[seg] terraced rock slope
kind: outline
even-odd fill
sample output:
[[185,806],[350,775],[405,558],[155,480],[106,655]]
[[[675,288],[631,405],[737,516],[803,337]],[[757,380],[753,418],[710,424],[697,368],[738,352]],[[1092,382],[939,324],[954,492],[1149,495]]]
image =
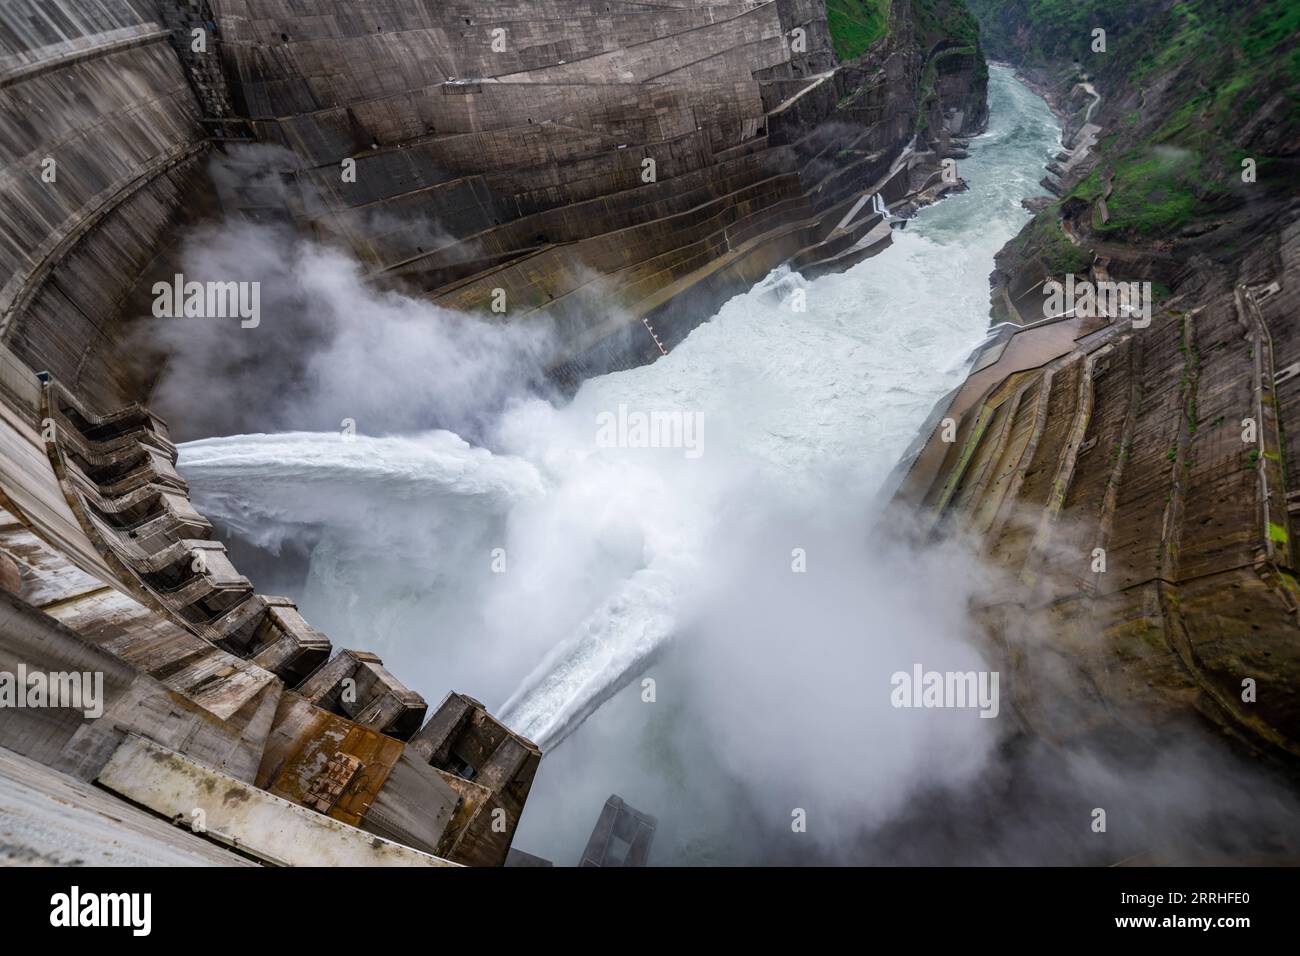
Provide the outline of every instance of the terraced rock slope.
[[[992,296],[995,317],[1025,327],[998,340],[944,414],[957,424],[955,440],[946,443],[938,427],[911,470],[902,496],[925,505],[934,524],[969,534],[1020,583],[992,601],[988,613],[1014,666],[1047,682],[1021,681],[1023,709],[1049,733],[1074,734],[1061,709],[1095,727],[1141,729],[1150,719],[1181,720],[1196,711],[1258,750],[1287,758],[1300,755],[1300,652],[1294,518],[1300,506],[1300,418],[1300,59],[1298,8],[1282,2],[1060,3],[1050,0],[974,0],[989,51],[1020,66],[1067,118],[1066,146],[1044,183],[1055,196],[999,255]],[[1150,282],[1152,315],[1052,314],[1049,281],[1064,283],[1068,274],[1080,281]],[[1028,654],[1015,635],[1051,635]],[[1058,707],[1046,685],[1076,700],[1075,709]]]

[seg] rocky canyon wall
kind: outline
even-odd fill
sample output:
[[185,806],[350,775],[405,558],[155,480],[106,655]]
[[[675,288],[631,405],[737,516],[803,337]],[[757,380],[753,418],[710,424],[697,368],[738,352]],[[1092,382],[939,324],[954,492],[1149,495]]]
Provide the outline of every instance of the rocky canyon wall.
[[[1300,340],[1295,319],[1300,302],[1300,68],[1295,5],[1280,3],[1056,3],[1049,0],[974,0],[990,51],[1017,64],[1066,120],[1065,144],[1043,183],[1052,196],[1033,202],[1037,215],[998,257],[992,299],[995,318],[1013,323],[979,359],[971,378],[942,414],[951,427],[937,428],[909,475],[903,497],[924,504],[935,527],[973,535],[990,559],[1011,572],[1020,585],[990,602],[990,621],[1021,674],[1036,672],[1066,695],[1105,700],[1108,715],[1070,723],[1042,685],[1019,701],[1043,728],[1064,737],[1097,728],[1141,734],[1152,718],[1177,722],[1196,712],[1262,751],[1289,759],[1300,753],[1300,706],[1294,513],[1300,509],[1300,454],[1290,437],[1300,433]],[[1133,294],[1111,309],[1061,292],[1133,282]],[[1007,635],[1050,634],[1032,653]]]

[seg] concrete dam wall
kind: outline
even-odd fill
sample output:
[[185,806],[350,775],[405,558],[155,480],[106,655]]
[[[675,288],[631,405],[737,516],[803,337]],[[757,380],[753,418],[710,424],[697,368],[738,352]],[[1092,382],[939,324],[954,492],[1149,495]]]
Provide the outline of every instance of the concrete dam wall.
[[[376,286],[505,322],[553,321],[559,333],[548,371],[563,382],[656,359],[733,293],[787,260],[810,274],[845,268],[889,245],[888,213],[942,194],[939,163],[985,122],[983,56],[914,21],[907,0],[893,3],[889,30],[858,60],[838,62],[821,0],[455,2],[383,0],[290,5],[262,0],[13,0],[0,15],[0,456],[0,578],[5,584],[0,643],[8,667],[92,669],[110,675],[103,717],[6,721],[0,745],[36,765],[21,771],[44,789],[81,792],[86,781],[173,820],[175,793],[232,788],[248,795],[248,813],[212,812],[214,839],[271,863],[503,864],[541,755],[470,697],[452,692],[434,711],[367,651],[337,649],[284,598],[256,593],[190,501],[165,421],[144,406],[171,355],[150,337],[152,285],[179,272],[180,241],[197,224],[248,215],[348,251]],[[248,180],[213,173],[221,163],[249,172]],[[268,374],[295,357],[263,355]],[[98,843],[75,852],[117,859]],[[29,847],[50,860],[72,848]]]
[[[170,277],[170,235],[221,206],[273,216],[353,251],[374,278],[451,308],[490,315],[503,292],[507,321],[546,312],[561,328],[555,367],[568,378],[652,359],[659,350],[639,319],[648,316],[669,347],[722,299],[788,258],[838,259],[880,223],[868,214],[844,223],[844,214],[865,193],[882,189],[892,203],[917,186],[910,167],[938,159],[926,149],[981,126],[984,95],[977,52],[914,30],[906,2],[894,5],[893,30],[859,62],[837,66],[821,0],[679,4],[556,2],[517,4],[339,3],[292,15],[269,1],[69,3],[52,8],[25,0],[7,14],[12,67],[4,81],[5,175],[20,199],[5,212],[12,275],[3,293],[4,338],[21,354],[106,406],[147,395],[159,362],[134,362],[114,351],[128,323],[147,312],[149,280]],[[237,151],[244,141],[280,146],[272,173],[285,187],[272,197],[224,193],[216,203],[204,174],[206,149]],[[45,157],[54,158],[66,189],[41,180]],[[895,162],[921,128],[906,171]]]
[[102,3],[44,3],[16,0],[0,19],[0,189],[6,200],[0,214],[0,336],[17,354],[100,403],[112,406],[140,393],[140,384],[124,373],[131,367],[118,350],[130,310],[127,300],[195,196],[203,190],[205,138],[200,111],[185,74],[151,3],[108,0]]

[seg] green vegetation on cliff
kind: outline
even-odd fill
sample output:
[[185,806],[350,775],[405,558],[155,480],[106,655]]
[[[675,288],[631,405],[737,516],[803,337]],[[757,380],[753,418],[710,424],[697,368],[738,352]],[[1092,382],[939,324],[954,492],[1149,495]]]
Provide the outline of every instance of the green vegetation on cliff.
[[[1274,74],[1273,78],[1293,86],[1300,84],[1300,5],[1293,0],[1181,0],[1172,4],[1135,3],[1130,0],[967,0],[967,4],[979,19],[983,43],[991,54],[1025,67],[1051,68],[1075,61],[1086,72],[1134,80],[1153,79],[1156,72],[1167,73],[1195,67],[1202,87],[1229,87],[1229,98]],[[1106,30],[1106,51],[1094,52],[1094,29]],[[1293,99],[1300,102],[1300,91],[1292,89]]]
[[1034,219],[1029,227],[1022,231],[1014,241],[1017,253],[1023,257],[1038,257],[1050,275],[1063,275],[1069,273],[1083,273],[1092,264],[1093,256],[1090,251],[1072,242],[1064,232],[1057,211],[1059,204],[1054,204]]
[[[1111,169],[1113,190],[1108,202],[1110,217],[1109,223],[1095,222],[1093,228],[1102,233],[1131,232],[1147,235],[1167,232],[1191,220],[1203,204],[1210,204],[1225,193],[1201,178],[1200,164],[1192,151],[1176,146],[1147,146],[1135,148],[1122,155]],[[1097,168],[1069,194],[1093,202],[1103,194],[1102,171]]]
[[1114,190],[1110,202],[1111,222],[1101,227],[1105,232],[1168,233],[1234,204],[1234,192],[1242,192],[1242,161],[1252,158],[1258,183],[1265,188],[1277,184],[1288,174],[1268,155],[1269,144],[1238,142],[1247,119],[1259,112],[1272,97],[1282,93],[1286,100],[1271,118],[1283,140],[1294,139],[1300,102],[1300,45],[1295,41],[1300,24],[1300,5],[1285,0],[1271,0],[1252,12],[1215,2],[1175,4],[1164,24],[1167,42],[1142,54],[1133,77],[1141,84],[1172,75],[1179,99],[1167,98],[1165,108],[1154,116],[1142,117],[1138,135],[1113,162]]
[[889,18],[890,0],[826,0],[827,18],[836,54],[840,60],[850,60],[862,55],[870,46],[886,32]]
[[[1067,91],[1081,73],[1092,79],[1104,99],[1097,119],[1112,132],[1101,142],[1098,166],[1068,196],[1095,203],[1110,181],[1109,221],[1090,224],[1100,234],[1136,237],[1170,236],[1199,221],[1209,221],[1249,201],[1289,189],[1295,172],[1293,155],[1300,136],[1300,4],[1292,0],[1185,0],[1170,4],[1131,3],[1126,0],[968,0],[980,18],[986,47],[995,55],[1057,76],[1058,90]],[[1093,30],[1106,29],[1106,52],[1093,52]],[[1243,160],[1253,160],[1255,181],[1242,181]]]
[[912,0],[912,15],[918,34],[928,46],[940,41],[965,46],[974,46],[979,40],[979,24],[963,0]]
[[[892,0],[825,0],[828,22],[836,54],[842,60],[850,60],[859,56],[888,31]],[[978,22],[962,0],[910,0],[911,17],[919,42],[926,52],[938,43],[975,46],[979,36]]]
[[979,21],[985,46],[993,56],[1026,65],[1039,66],[1062,60],[1086,60],[1090,54],[1093,28],[1104,28],[1109,36],[1150,15],[1151,0],[1008,0],[967,0],[967,5]]

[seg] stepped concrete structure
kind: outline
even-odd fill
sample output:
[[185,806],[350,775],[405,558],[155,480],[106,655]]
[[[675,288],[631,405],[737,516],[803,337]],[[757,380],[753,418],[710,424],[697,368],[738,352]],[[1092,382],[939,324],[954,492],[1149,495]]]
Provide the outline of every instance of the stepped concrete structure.
[[[424,699],[401,685],[374,654],[346,650],[330,658],[330,640],[304,622],[289,599],[260,596],[231,566],[207,522],[190,506],[163,423],[136,405],[107,416],[90,416],[54,383],[40,379],[4,350],[5,414],[0,429],[0,546],[12,571],[0,613],[0,654],[6,674],[95,675],[102,684],[95,706],[23,707],[7,701],[0,736],[3,747],[173,818],[204,821],[203,832],[268,862],[376,864],[434,861],[501,865],[541,755],[531,744],[497,724],[471,699],[452,694],[426,725]],[[230,792],[238,787],[245,813],[224,816],[229,800],[212,805],[210,795]],[[177,809],[175,791],[179,781],[189,781],[194,805]],[[126,766],[162,767],[148,786]],[[334,846],[327,856],[295,849],[304,839],[311,846]],[[299,840],[284,842],[285,827],[299,829]]]
[[[167,424],[149,402],[167,355],[149,340],[151,287],[178,270],[179,240],[198,223],[245,218],[272,221],[356,256],[371,284],[504,323],[553,322],[559,333],[549,372],[560,383],[659,358],[730,295],[787,261],[809,274],[847,267],[889,244],[888,210],[903,211],[960,185],[941,179],[939,163],[984,124],[984,66],[979,48],[947,34],[937,13],[965,12],[951,0],[893,2],[887,32],[853,62],[836,59],[822,0],[211,0],[9,0],[0,11],[0,469],[0,672],[43,676],[79,706],[23,706],[14,698],[0,715],[0,786],[24,807],[4,814],[6,861],[303,865],[496,865],[537,859],[510,846],[542,754],[468,696],[452,691],[434,711],[369,651],[336,648],[287,598],[257,593],[190,500]],[[265,373],[278,375],[294,355],[265,354]]]
[[[1274,15],[1264,3],[1115,7],[1126,27],[1108,55],[1087,56],[1085,36],[1024,26],[1044,5],[972,0],[992,49],[1017,65],[1063,119],[1064,143],[1043,184],[1055,198],[1026,203],[1037,218],[998,254],[991,302],[1000,333],[981,351],[969,380],[937,410],[898,494],[923,508],[928,534],[961,534],[1007,581],[983,612],[1018,712],[1047,739],[1066,743],[1087,734],[1134,742],[1154,756],[1169,738],[1158,731],[1183,722],[1212,729],[1293,782],[1300,745],[1300,593],[1294,537],[1300,506],[1300,453],[1288,436],[1300,433],[1300,212],[1295,173],[1300,133],[1293,110],[1294,80],[1281,65],[1294,51],[1294,36],[1278,38],[1246,59],[1237,54],[1238,41]],[[1150,313],[1054,308],[1045,283],[1149,283]],[[1165,154],[1203,159],[1191,181],[1144,183],[1140,163]],[[1220,15],[1198,44],[1168,29],[1167,15]],[[1249,180],[1241,172],[1242,155],[1277,173]],[[1183,204],[1179,215],[1142,219],[1174,197]],[[1227,107],[1216,112],[1196,102],[1206,92]]]
[[[1300,212],[1293,204],[1233,262],[1081,238],[1108,215],[1109,181],[1093,203],[1073,198],[1061,205],[1063,237],[1090,251],[1078,282],[1145,281],[1169,290],[1146,316],[1082,309],[1049,316],[1047,281],[1066,281],[1038,252],[1029,229],[1002,251],[994,277],[993,311],[1008,323],[978,354],[970,378],[936,410],[897,493],[902,501],[921,508],[928,535],[961,535],[1008,578],[982,612],[1007,672],[1018,712],[1046,738],[1065,741],[1090,733],[1148,738],[1152,728],[1202,717],[1253,751],[1288,767],[1300,753],[1300,633],[1294,515],[1300,512],[1300,451],[1284,436],[1300,431]],[[1063,195],[1097,166],[1096,90],[1079,83],[1058,101],[1067,104],[1067,147],[1050,185]]]

